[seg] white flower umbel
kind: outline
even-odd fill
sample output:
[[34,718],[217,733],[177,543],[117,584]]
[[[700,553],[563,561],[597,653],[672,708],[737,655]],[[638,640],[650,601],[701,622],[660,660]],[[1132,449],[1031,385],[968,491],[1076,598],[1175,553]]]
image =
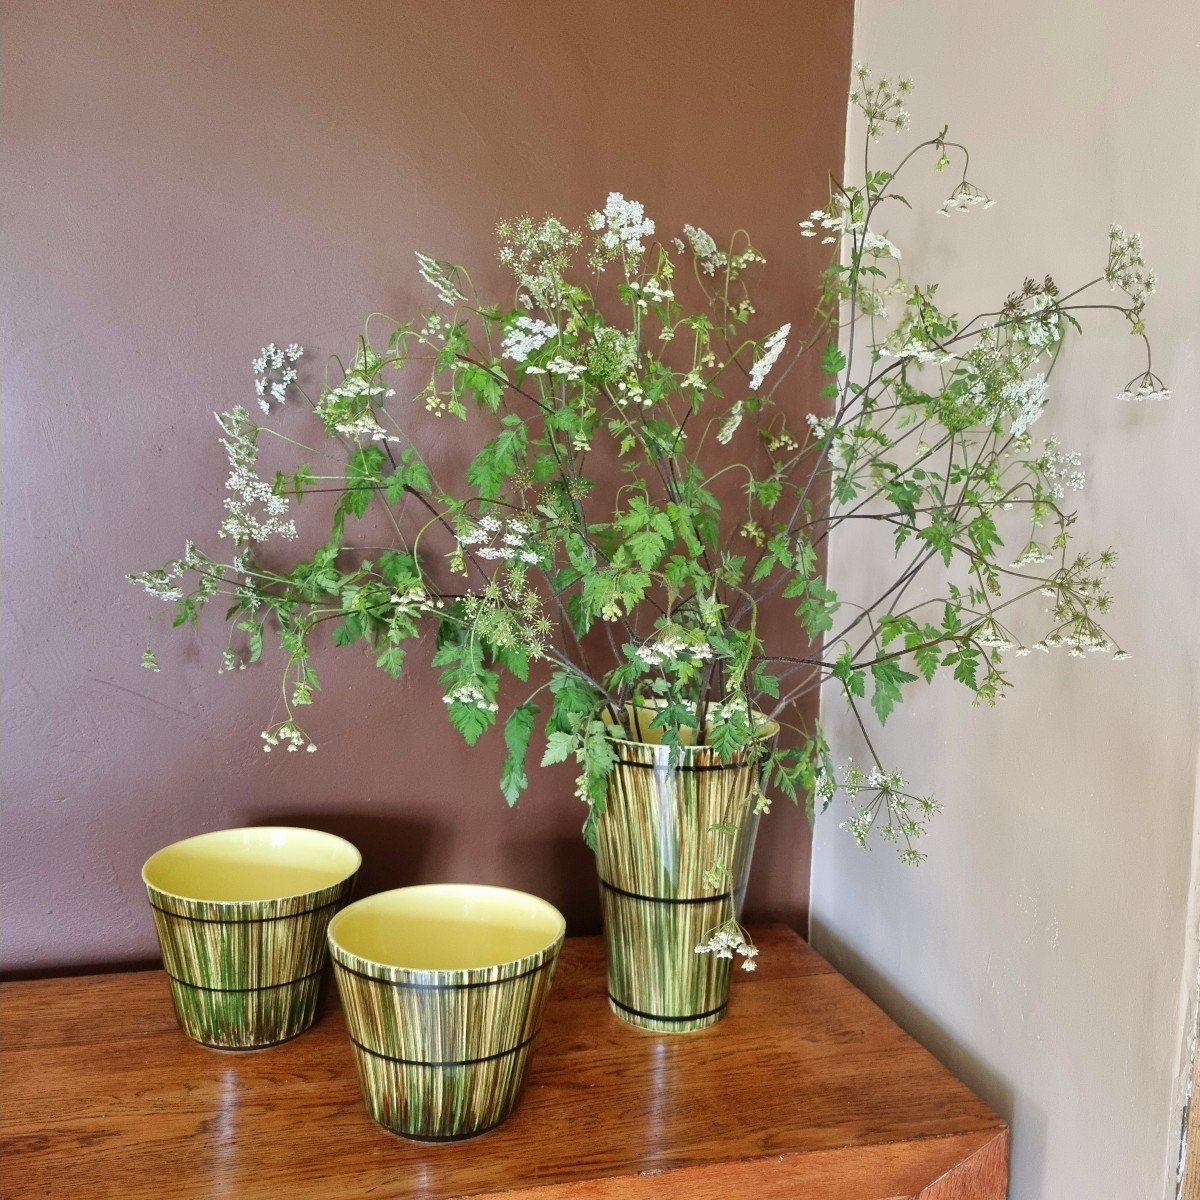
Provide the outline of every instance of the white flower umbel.
[[752,391],[758,389],[783,352],[792,326],[788,322],[770,335],[762,344],[762,354],[751,367],[749,386]]
[[1169,400],[1172,395],[1171,390],[1164,385],[1161,379],[1150,371],[1146,372],[1127,383],[1124,389],[1117,395],[1117,399],[1126,402],[1141,402]]
[[717,441],[721,444],[728,445],[742,422],[744,414],[744,403],[739,400],[734,404],[729,413],[723,421],[717,433]]
[[384,441],[398,443],[402,440],[400,437],[388,434],[371,412],[367,411],[352,421],[335,425],[335,431],[343,435],[356,438],[366,437],[376,441]]
[[593,212],[589,218],[589,228],[596,233],[596,255],[593,260],[602,263],[622,253],[631,258],[639,258],[645,251],[643,239],[652,236],[655,231],[655,222],[645,217],[644,207],[640,202],[626,199],[620,192],[610,192],[603,210]]
[[869,229],[864,232],[862,240],[862,251],[875,257],[888,257],[898,260],[902,257],[900,250],[885,236]]
[[273,343],[262,349],[260,356],[253,361],[255,377],[255,388],[258,406],[265,413],[270,412],[270,402],[274,401],[281,405],[285,403],[288,390],[297,380],[297,371],[294,365],[303,354],[303,347],[293,343],[282,350]]
[[1039,374],[1027,378],[1015,380],[1005,384],[1001,390],[1001,398],[1012,417],[1011,433],[1015,438],[1020,436],[1042,416],[1047,399],[1047,380],[1045,374]]
[[743,959],[741,966],[744,971],[751,972],[756,971],[758,951],[736,920],[729,920],[710,932],[705,941],[693,948],[697,955],[712,954],[719,959],[733,960],[737,955]]
[[219,536],[231,538],[235,543],[262,542],[276,534],[288,540],[296,539],[297,532],[294,522],[286,519],[290,506],[286,498],[276,494],[271,485],[258,478],[256,471],[258,426],[251,421],[245,408],[239,406],[229,412],[218,414],[216,418],[225,435],[221,440],[227,454],[230,470],[226,483],[227,496],[223,504],[228,514],[219,527]]
[[519,363],[525,362],[529,356],[544,346],[559,333],[557,325],[527,316],[518,316],[502,342],[502,355]]
[[442,302],[453,307],[466,299],[454,283],[457,269],[450,264],[443,263],[421,252],[416,252],[419,272],[424,280],[435,290]]
[[996,202],[972,184],[965,180],[958,185],[947,199],[943,200],[938,211],[941,216],[949,216],[954,212],[965,213],[979,207],[990,209]]
[[711,276],[718,270],[724,268],[728,261],[728,256],[719,249],[714,239],[704,229],[690,225],[684,225],[684,233],[702,271]]
[[1121,225],[1113,223],[1109,232],[1109,254],[1105,272],[1105,277],[1112,287],[1124,291],[1137,309],[1155,292],[1157,280],[1155,273],[1147,268],[1140,234],[1127,234]]

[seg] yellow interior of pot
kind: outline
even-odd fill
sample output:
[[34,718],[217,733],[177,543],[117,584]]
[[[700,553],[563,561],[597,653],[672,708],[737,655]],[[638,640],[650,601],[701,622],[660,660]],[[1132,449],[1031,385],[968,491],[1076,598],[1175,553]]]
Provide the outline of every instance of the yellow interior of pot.
[[[662,743],[662,730],[652,726],[659,704],[652,701],[640,703],[628,702],[625,707],[625,719],[622,727],[625,740],[654,745]],[[774,738],[779,732],[779,724],[756,711],[753,715],[758,738],[764,739]],[[680,743],[689,746],[694,745],[696,729],[685,726],[680,729]],[[720,720],[711,718],[706,720],[706,728],[711,731]],[[611,715],[606,710],[602,716],[607,723],[613,724]]]
[[357,849],[342,838],[316,830],[282,827],[225,829],[192,837],[162,848],[145,863],[142,873],[145,882],[159,891],[185,899],[222,902],[259,901],[289,898],[319,891],[345,881],[357,871],[362,859]]
[[328,932],[333,946],[378,965],[415,970],[461,970],[491,967],[535,955],[551,946],[565,931],[565,920],[553,906],[537,897],[507,889],[477,885],[440,884],[404,888],[373,895],[344,908],[332,921]]

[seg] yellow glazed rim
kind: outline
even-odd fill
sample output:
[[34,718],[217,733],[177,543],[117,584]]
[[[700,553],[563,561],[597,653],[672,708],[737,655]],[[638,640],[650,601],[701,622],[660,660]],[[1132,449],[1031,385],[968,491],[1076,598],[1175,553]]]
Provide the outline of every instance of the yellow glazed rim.
[[345,884],[361,867],[361,852],[347,840],[327,832],[299,827],[261,826],[218,830],[183,839],[159,850],[142,865],[142,880],[150,891],[181,902],[215,907],[280,902],[318,895]]
[[432,884],[396,889],[369,896],[345,907],[329,923],[328,940],[336,962],[353,970],[384,979],[413,975],[433,979],[500,973],[536,966],[558,951],[567,925],[561,913],[544,899],[516,890],[477,884]]

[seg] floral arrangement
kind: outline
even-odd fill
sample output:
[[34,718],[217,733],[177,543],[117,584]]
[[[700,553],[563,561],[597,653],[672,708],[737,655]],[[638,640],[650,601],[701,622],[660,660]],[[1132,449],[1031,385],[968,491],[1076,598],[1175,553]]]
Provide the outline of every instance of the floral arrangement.
[[[908,81],[877,80],[858,66],[851,98],[866,124],[862,179],[838,185],[799,228],[832,248],[812,320],[759,332],[749,284],[763,260],[741,231],[724,243],[691,224],[663,242],[641,204],[615,192],[581,224],[527,216],[498,225],[499,257],[516,282],[511,304],[486,303],[463,267],[417,254],[433,303],[407,322],[373,315],[348,362],[332,361],[320,386],[301,386],[302,348],[268,346],[254,362],[259,417],[243,406],[218,415],[229,472],[221,537],[231,552],[214,558],[190,542],[180,560],[130,578],[176,608],[175,625],[194,623],[216,596],[229,603],[225,670],[257,662],[271,633],[284,654],[283,718],[262,732],[263,749],[315,750],[299,719],[319,685],[312,658],[322,642],[368,647],[378,667],[397,677],[427,631],[449,720],[470,745],[501,720],[507,752],[499,787],[511,805],[527,785],[527,748],[543,721],[542,765],[574,760],[590,841],[614,760],[613,734],[644,741],[640,712],[663,743],[709,742],[722,760],[760,759],[761,810],[775,792],[824,810],[840,791],[850,804],[845,826],[862,845],[878,833],[912,863],[936,800],[915,794],[893,765],[834,765],[819,725],[799,719],[797,705],[823,686],[839,689],[870,743],[868,707],[884,723],[908,695],[944,672],[988,705],[1006,694],[1005,655],[1055,651],[1124,655],[1103,627],[1115,554],[1075,549],[1068,496],[1085,484],[1080,457],[1040,431],[1061,349],[1087,313],[1115,313],[1144,347],[1144,363],[1119,398],[1145,401],[1169,395],[1153,371],[1142,311],[1155,286],[1138,237],[1113,226],[1095,279],[1074,287],[1027,279],[992,310],[968,317],[944,307],[936,285],[907,275],[885,225],[921,155],[954,180],[938,211],[949,218],[993,205],[967,174],[969,154],[942,129],[883,170],[873,160],[882,133],[906,127]],[[839,526],[866,520],[890,532],[896,565],[877,596],[837,596],[822,576],[823,547]],[[404,430],[413,405],[481,430],[463,479],[439,479]],[[267,419],[295,396],[311,407],[318,437],[294,468],[265,479],[257,464],[264,439],[282,438]],[[280,564],[279,544],[298,538],[292,505],[312,491],[337,491],[328,539]],[[384,512],[394,543],[379,553],[355,548],[355,526],[371,508]],[[765,605],[794,614],[786,640],[772,644],[763,631]],[[794,386],[801,357],[815,356],[824,382],[816,396]],[[1038,637],[1017,636],[1012,614],[1020,609],[1048,613]],[[509,706],[504,676],[529,690]],[[779,740],[762,737],[764,717],[783,726]],[[719,955],[739,949],[719,936],[706,949]]]

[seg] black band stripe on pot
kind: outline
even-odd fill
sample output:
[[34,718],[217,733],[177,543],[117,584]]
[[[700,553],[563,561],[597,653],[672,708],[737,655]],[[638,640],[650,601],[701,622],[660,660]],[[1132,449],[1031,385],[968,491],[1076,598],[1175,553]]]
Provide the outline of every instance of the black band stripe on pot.
[[674,1023],[681,1023],[710,1018],[723,1012],[728,1007],[728,1001],[716,1007],[703,1012],[683,1015],[662,1015],[645,1012],[632,1007],[621,1002],[609,992],[608,997],[611,1003],[621,1010],[641,1019],[659,1022]]
[[615,894],[639,901],[659,904],[680,905],[703,905],[732,900],[733,894],[728,892],[716,894],[710,897],[697,897],[685,898],[649,896],[629,891],[616,886],[601,878],[599,881],[602,887]]
[[488,1055],[464,1060],[453,1060],[435,1061],[411,1059],[391,1055],[371,1049],[353,1038],[350,1039],[358,1049],[373,1057],[410,1066],[436,1068],[448,1068],[469,1066],[498,1060],[515,1054],[531,1045],[536,1033],[517,1045],[505,1050]]
[[673,772],[702,773],[732,770],[745,770],[753,764],[747,763],[709,764],[692,765],[681,763],[673,765],[668,763],[627,760],[622,758],[617,760],[620,765],[649,770]]
[[497,1121],[480,1129],[460,1134],[449,1134],[441,1135],[421,1133],[406,1134],[402,1135],[418,1143],[450,1143],[477,1138],[499,1127],[508,1118],[502,1118]]
[[488,980],[457,983],[425,983],[413,981],[392,979],[368,974],[349,966],[335,957],[334,962],[337,969],[371,982],[399,988],[423,991],[457,991],[491,987],[524,979],[539,974],[554,962],[553,956],[536,966],[514,975]]
[[151,902],[151,907],[157,912],[165,916],[186,922],[221,925],[234,924],[258,924],[297,919],[319,913],[333,907],[346,903],[347,896],[340,896],[325,904],[298,912],[276,915],[252,917],[230,917],[226,918],[204,917],[179,913]]
[[273,990],[303,983],[319,977],[323,973],[324,967],[316,971],[303,976],[281,982],[250,987],[219,987],[194,983],[180,978],[166,971],[166,973],[171,981],[181,986],[202,991],[218,993],[248,993]]

